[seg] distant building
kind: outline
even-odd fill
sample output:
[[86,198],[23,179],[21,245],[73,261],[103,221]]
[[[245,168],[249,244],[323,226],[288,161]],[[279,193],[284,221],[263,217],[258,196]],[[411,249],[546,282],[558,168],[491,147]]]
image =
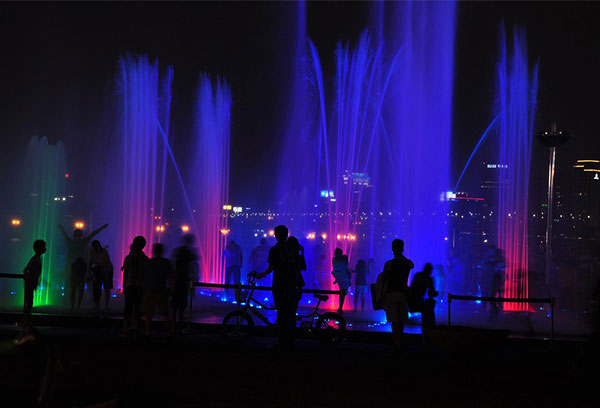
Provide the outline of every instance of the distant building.
[[594,226],[600,225],[600,160],[592,159],[580,159],[572,166],[573,170],[573,174],[572,207],[573,215],[578,218]]

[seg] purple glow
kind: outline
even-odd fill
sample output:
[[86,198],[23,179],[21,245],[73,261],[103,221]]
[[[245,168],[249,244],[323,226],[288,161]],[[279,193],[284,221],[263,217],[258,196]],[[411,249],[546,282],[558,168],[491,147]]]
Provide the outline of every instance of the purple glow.
[[[537,96],[538,69],[537,65],[531,70],[528,64],[527,55],[526,36],[523,29],[514,29],[512,43],[508,43],[504,29],[501,29],[501,57],[498,66],[498,109],[500,113],[498,163],[508,165],[499,175],[498,218],[498,247],[505,252],[506,262],[505,297],[528,297],[528,245],[527,238],[528,224],[527,219],[530,165],[534,120]],[[525,310],[527,305],[510,303],[505,305],[505,310]]]
[[192,200],[196,213],[194,217],[197,221],[197,234],[201,260],[200,279],[205,282],[224,283],[224,261],[222,256],[226,241],[226,235],[220,231],[227,230],[227,216],[222,206],[228,204],[229,192],[230,123],[231,99],[231,92],[229,84],[220,78],[213,82],[207,74],[201,74],[196,106],[196,154],[193,161],[191,181],[194,180]]

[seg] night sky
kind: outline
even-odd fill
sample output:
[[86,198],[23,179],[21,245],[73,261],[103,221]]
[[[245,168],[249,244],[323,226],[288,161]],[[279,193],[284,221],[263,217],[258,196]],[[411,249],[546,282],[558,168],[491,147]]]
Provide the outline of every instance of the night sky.
[[[116,128],[117,97],[114,90],[117,60],[124,52],[143,53],[159,59],[161,66],[173,65],[175,70],[172,113],[172,142],[176,157],[185,153],[192,127],[194,94],[199,71],[223,75],[231,82],[234,104],[233,113],[231,163],[231,201],[265,205],[255,193],[257,180],[275,171],[272,160],[277,153],[281,108],[285,103],[286,69],[293,36],[289,24],[295,19],[293,3],[61,3],[0,3],[0,48],[2,56],[0,82],[0,134],[3,151],[0,170],[4,176],[18,172],[29,140],[33,135],[47,136],[52,143],[62,139],[67,147],[68,167],[73,176],[74,187],[90,200],[102,173],[102,155]],[[555,119],[561,128],[571,130],[576,137],[559,152],[559,165],[567,169],[575,158],[600,158],[598,107],[600,88],[599,5],[592,3],[518,2],[469,2],[459,4],[456,45],[453,163],[451,179],[455,179],[482,132],[491,120],[495,86],[499,27],[503,18],[509,27],[516,23],[527,26],[531,62],[540,62],[540,86],[537,130],[545,130]],[[368,3],[311,3],[307,5],[308,33],[319,49],[327,76],[333,73],[333,51],[337,40],[352,41],[368,26]],[[532,165],[534,183],[543,183],[546,151],[535,142]],[[13,193],[12,177],[2,177],[1,191],[6,194]],[[5,211],[10,203],[4,200],[1,210]]]

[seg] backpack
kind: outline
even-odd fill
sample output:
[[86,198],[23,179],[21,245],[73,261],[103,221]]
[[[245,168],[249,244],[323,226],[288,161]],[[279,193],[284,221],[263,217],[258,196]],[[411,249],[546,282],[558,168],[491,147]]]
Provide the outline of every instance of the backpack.
[[379,274],[375,284],[371,284],[371,294],[373,309],[376,310],[381,310],[383,307],[383,302],[387,289],[387,282],[385,270]]

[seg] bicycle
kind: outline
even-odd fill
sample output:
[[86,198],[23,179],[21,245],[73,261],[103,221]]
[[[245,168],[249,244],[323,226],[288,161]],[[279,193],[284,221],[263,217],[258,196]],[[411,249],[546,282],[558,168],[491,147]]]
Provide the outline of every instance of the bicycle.
[[[249,284],[250,288],[244,293],[240,286],[236,291],[237,310],[229,313],[224,318],[222,323],[224,330],[225,337],[231,341],[240,343],[245,341],[251,336],[256,326],[250,312],[269,327],[275,327],[277,323],[273,323],[259,311],[260,309],[275,310],[275,307],[270,307],[263,304],[253,296],[256,289],[256,272],[248,274]],[[342,340],[346,327],[346,321],[341,315],[335,312],[331,312],[319,313],[319,307],[321,303],[328,300],[328,296],[316,294],[313,295],[318,301],[311,313],[304,315],[297,315],[297,322],[300,322],[299,327],[310,334],[316,337],[324,344],[337,344]]]

